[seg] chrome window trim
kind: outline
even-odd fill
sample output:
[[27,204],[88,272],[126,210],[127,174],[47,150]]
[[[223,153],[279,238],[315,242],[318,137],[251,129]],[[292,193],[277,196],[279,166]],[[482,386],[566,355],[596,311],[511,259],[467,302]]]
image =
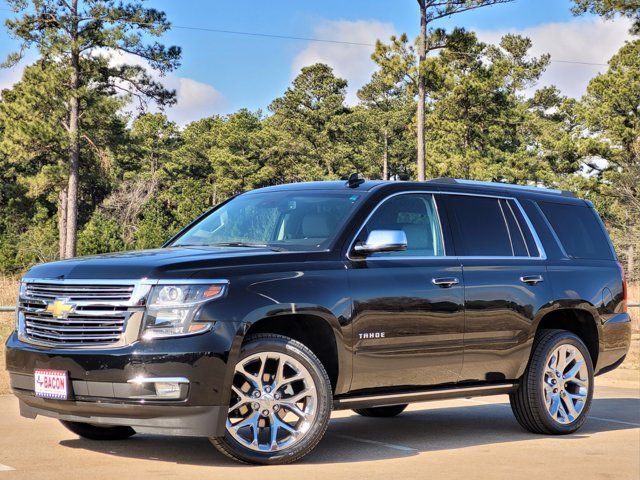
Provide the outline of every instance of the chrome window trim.
[[442,250],[443,254],[439,256],[434,256],[434,258],[447,257],[446,250],[446,245],[444,233],[442,227],[442,220],[440,214],[438,203],[437,199],[433,193],[431,193],[433,199],[433,203],[435,207],[435,212],[438,219],[439,228],[440,232],[440,237],[442,244]]
[[[415,260],[418,259],[432,259],[453,258],[446,255],[446,247],[442,228],[442,224],[435,194],[438,192],[428,191],[407,191],[405,192],[397,192],[386,197],[378,203],[366,218],[354,236],[347,251],[347,258],[352,261],[375,260],[386,260],[409,259]],[[412,194],[429,195],[433,197],[433,202],[435,206],[435,211],[439,225],[442,244],[443,255],[435,256],[410,256],[408,255],[396,256],[352,258],[351,253],[355,245],[356,240],[371,218],[384,203],[394,197],[402,195],[410,195]]]
[[[515,256],[515,250],[512,237],[511,235],[511,231],[503,208],[502,203],[499,198],[498,203],[498,205],[503,219],[505,228],[507,232],[512,253],[512,256]],[[517,220],[516,218],[516,222],[517,224]]]
[[525,236],[519,221],[509,201],[505,202],[509,209],[514,219],[516,224],[518,227],[521,237],[528,255],[528,257],[531,257],[531,253]]
[[[378,203],[366,218],[350,242],[347,252],[347,259],[354,261],[372,261],[382,260],[386,261],[411,260],[428,260],[449,259],[453,258],[471,260],[525,260],[544,261],[548,259],[541,241],[527,214],[517,198],[505,195],[493,194],[485,194],[449,191],[419,190],[408,190],[410,191],[397,192],[387,196]],[[480,197],[509,200],[513,201],[519,210],[531,234],[538,251],[538,256],[464,256],[460,255],[452,256],[446,254],[446,245],[444,245],[444,235],[442,235],[444,256],[403,256],[368,257],[356,258],[350,256],[356,240],[368,222],[382,204],[393,197],[407,194],[425,194],[433,196],[436,207],[436,211],[442,234],[442,219],[441,221],[436,195],[454,195]]]

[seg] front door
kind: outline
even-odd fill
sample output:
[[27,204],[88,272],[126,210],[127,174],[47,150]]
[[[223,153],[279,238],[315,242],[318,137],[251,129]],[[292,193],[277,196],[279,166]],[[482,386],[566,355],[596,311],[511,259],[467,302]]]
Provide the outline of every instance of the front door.
[[429,193],[408,193],[394,195],[381,202],[357,236],[356,241],[363,241],[372,230],[402,230],[406,234],[408,249],[403,252],[376,253],[364,259],[351,259],[348,272],[354,307],[353,327],[354,353],[352,390],[390,387],[435,385],[457,381],[462,370],[464,317],[462,268],[456,257],[446,257],[441,224],[434,196]]

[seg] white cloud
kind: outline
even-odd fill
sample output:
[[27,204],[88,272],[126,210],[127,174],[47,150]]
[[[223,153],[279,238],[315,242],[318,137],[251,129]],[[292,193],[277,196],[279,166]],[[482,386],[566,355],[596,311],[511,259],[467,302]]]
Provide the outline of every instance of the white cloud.
[[165,110],[169,118],[181,125],[218,113],[221,113],[225,106],[226,102],[222,94],[212,86],[186,77],[180,77],[173,75],[168,75],[164,80],[164,84],[167,88],[176,90],[177,98],[177,103],[173,106]]
[[[369,58],[374,48],[366,46],[310,42],[307,47],[296,56],[293,63],[293,75],[297,75],[302,67],[317,63],[325,63],[332,67],[336,75],[346,79],[349,83],[347,102],[353,104],[357,102],[357,90],[368,81],[375,68],[375,63]],[[352,42],[374,44],[377,39],[388,41],[389,37],[396,33],[393,24],[371,20],[345,21],[347,20],[330,21],[326,20],[315,26],[313,35],[318,38],[322,38]]]
[[518,30],[504,30],[498,31],[476,30],[480,40],[489,43],[497,43],[505,33],[514,33],[531,38],[533,45],[530,53],[536,56],[546,53],[550,53],[552,62],[543,75],[538,86],[556,85],[564,94],[577,98],[584,94],[589,80],[599,73],[606,71],[607,66],[573,64],[556,62],[552,60],[559,60],[606,64],[610,57],[631,37],[628,32],[631,22],[626,19],[607,21],[595,17],[588,19],[577,19],[561,23],[549,23]]
[[[176,104],[165,109],[166,116],[180,125],[184,125],[192,121],[221,112],[226,103],[223,95],[212,86],[187,77],[181,77],[171,73],[161,77],[158,73],[151,69],[146,61],[137,56],[128,53],[118,52],[111,52],[112,63],[117,64],[124,63],[143,66],[154,79],[161,82],[168,89],[176,91]],[[150,105],[149,111],[158,111],[157,107]]]

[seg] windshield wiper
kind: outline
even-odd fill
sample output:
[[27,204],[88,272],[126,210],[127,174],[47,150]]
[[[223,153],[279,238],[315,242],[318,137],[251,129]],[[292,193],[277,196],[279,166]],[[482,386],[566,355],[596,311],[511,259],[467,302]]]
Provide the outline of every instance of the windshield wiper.
[[246,242],[218,242],[214,243],[208,244],[208,246],[225,246],[236,247],[259,248],[265,248],[270,249],[274,251],[286,251],[286,249],[279,247],[272,246],[272,245],[256,243]]

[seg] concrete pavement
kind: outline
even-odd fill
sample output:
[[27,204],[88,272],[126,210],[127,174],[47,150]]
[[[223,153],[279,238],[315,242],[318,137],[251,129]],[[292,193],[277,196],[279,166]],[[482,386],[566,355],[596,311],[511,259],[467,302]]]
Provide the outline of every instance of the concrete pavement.
[[581,431],[571,436],[549,437],[530,434],[520,428],[513,417],[505,396],[433,402],[413,405],[399,417],[388,419],[372,419],[358,416],[349,411],[335,412],[326,436],[314,452],[297,464],[271,467],[254,467],[235,464],[216,452],[206,439],[141,435],[119,442],[97,442],[78,438],[54,420],[41,417],[34,421],[19,417],[17,402],[12,396],[0,396],[0,480],[29,479],[146,479],[167,478],[255,480],[284,479],[351,479],[365,477],[369,480],[382,479],[446,479],[450,478],[489,479],[545,478],[638,480],[640,476],[640,389],[637,383],[616,384],[598,381],[590,417]]

